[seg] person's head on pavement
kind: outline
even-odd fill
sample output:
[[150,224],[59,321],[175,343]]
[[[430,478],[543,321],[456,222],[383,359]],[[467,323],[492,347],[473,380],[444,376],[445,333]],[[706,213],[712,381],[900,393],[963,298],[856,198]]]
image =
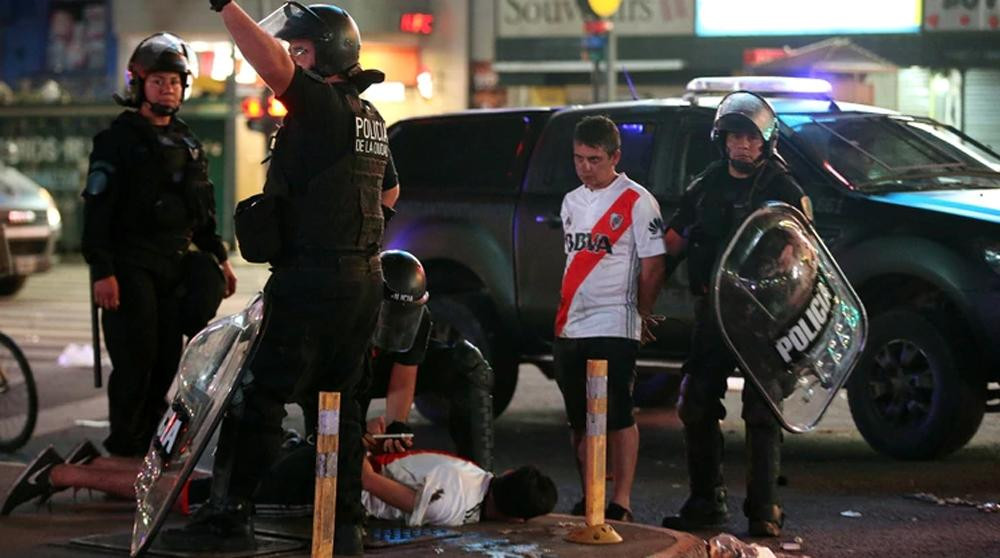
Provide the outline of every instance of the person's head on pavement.
[[557,490],[552,479],[533,466],[529,465],[506,471],[493,479],[488,490],[487,501],[484,512],[484,518],[489,519],[526,520],[551,513],[558,500]]

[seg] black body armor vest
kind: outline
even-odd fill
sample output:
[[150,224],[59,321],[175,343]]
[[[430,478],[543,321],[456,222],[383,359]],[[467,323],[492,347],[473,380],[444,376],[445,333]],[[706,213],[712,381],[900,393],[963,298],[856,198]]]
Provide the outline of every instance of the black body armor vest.
[[264,189],[265,195],[274,195],[278,200],[281,243],[280,253],[272,263],[276,265],[324,266],[334,264],[341,255],[374,255],[379,252],[384,226],[381,204],[381,190],[383,177],[389,158],[389,147],[385,123],[373,105],[333,85],[353,112],[353,134],[350,149],[330,166],[303,184],[289,184],[279,165],[282,150],[288,145],[286,134],[304,133],[294,125],[280,129],[275,140],[272,162]]
[[214,201],[214,191],[207,175],[207,166],[201,145],[183,122],[175,117],[166,128],[153,127],[139,113],[125,112],[112,123],[111,132],[120,137],[119,145],[128,146],[129,167],[124,176],[121,197],[122,210],[118,232],[123,254],[128,260],[145,259],[142,252],[151,252],[173,257],[181,255],[188,249],[195,229],[201,227],[210,219]]

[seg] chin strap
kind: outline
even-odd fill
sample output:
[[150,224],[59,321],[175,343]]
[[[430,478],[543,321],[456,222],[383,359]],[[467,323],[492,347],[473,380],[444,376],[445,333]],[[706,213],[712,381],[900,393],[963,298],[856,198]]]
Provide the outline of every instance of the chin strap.
[[152,112],[159,116],[172,116],[177,113],[180,107],[178,106],[172,107],[158,103],[149,103]]

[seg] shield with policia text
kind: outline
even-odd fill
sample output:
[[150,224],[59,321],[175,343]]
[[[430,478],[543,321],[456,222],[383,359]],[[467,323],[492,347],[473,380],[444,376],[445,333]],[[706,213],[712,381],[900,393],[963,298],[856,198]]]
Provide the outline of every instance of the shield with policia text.
[[263,299],[259,294],[239,313],[216,320],[192,338],[185,349],[179,365],[176,392],[170,408],[165,413],[135,482],[137,505],[131,541],[131,556],[137,556],[149,547],[222,418],[248,357],[254,349],[263,320]]
[[784,428],[792,432],[807,432],[815,427],[861,356],[867,333],[867,320],[862,303],[807,219],[796,209],[784,203],[770,203],[745,219],[722,254],[713,283],[714,308],[723,336],[737,358],[746,380],[758,387]]

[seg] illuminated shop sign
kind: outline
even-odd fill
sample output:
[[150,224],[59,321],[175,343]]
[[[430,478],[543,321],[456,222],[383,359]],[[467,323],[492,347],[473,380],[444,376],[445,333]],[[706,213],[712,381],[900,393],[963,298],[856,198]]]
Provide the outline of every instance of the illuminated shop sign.
[[[578,2],[571,0],[504,0],[495,2],[495,15],[497,36],[501,38],[529,38],[582,37],[585,18]],[[691,35],[693,31],[694,0],[622,0],[611,17],[615,33],[620,36],[642,36]]]
[[696,0],[695,21],[695,33],[699,36],[807,35],[885,33],[919,33],[922,19],[921,0],[779,0]]

